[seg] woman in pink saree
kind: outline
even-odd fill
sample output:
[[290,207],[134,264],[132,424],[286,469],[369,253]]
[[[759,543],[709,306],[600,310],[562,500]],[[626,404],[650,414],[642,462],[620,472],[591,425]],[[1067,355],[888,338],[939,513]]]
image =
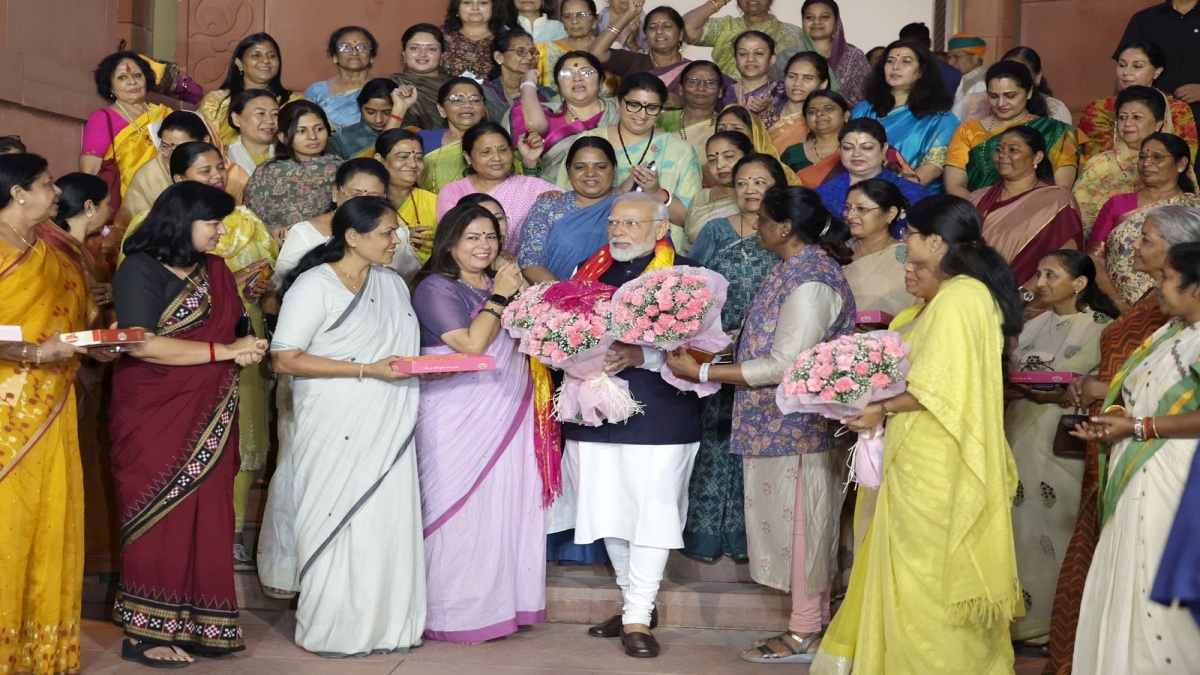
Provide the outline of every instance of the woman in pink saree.
[[423,382],[415,432],[424,528],[428,602],[426,638],[443,641],[477,643],[515,633],[519,626],[545,621],[546,514],[541,507],[552,497],[548,460],[557,456],[558,448],[535,448],[534,388],[528,359],[517,352],[517,343],[501,327],[499,318],[508,300],[524,286],[517,263],[507,262],[492,276],[490,269],[500,250],[500,227],[492,212],[474,203],[453,207],[440,222],[431,257],[420,273],[412,303],[421,327],[421,354],[484,353],[496,359],[496,369]]

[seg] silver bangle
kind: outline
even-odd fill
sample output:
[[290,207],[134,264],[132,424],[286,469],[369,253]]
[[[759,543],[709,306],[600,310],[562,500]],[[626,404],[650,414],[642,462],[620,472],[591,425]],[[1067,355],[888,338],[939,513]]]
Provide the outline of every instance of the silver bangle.
[[360,366],[360,371],[358,375],[358,381],[361,382],[363,381],[364,372],[365,368],[365,363],[361,363]]
[[1144,432],[1143,418],[1135,418],[1133,425],[1133,432],[1134,440],[1138,442],[1143,442],[1146,440]]
[[709,370],[712,364],[709,362],[700,365],[698,380],[701,383],[705,383],[709,382]]
[[523,88],[527,86],[532,87],[536,89],[539,85],[537,83],[528,81],[522,81],[519,86],[519,88]]

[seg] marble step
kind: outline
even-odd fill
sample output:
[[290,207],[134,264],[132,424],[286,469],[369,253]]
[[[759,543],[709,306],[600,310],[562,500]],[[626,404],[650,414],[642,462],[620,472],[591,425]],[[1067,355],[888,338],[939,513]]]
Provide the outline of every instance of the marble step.
[[[714,562],[701,562],[687,557],[678,551],[671,551],[665,572],[665,578],[677,582],[693,581],[739,583],[754,583],[750,575],[748,563],[733,561],[725,556]],[[613,578],[612,566],[606,564],[562,564],[550,561],[547,566],[547,577],[578,577],[589,578],[596,577]]]

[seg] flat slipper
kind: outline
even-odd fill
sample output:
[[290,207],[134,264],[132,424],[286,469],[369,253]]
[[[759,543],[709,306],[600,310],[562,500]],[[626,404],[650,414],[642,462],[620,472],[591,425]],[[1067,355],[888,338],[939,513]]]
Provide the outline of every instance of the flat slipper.
[[151,649],[159,647],[173,647],[142,641],[136,644],[128,640],[123,640],[122,647],[122,659],[152,668],[167,669],[180,669],[189,666],[190,662],[185,660],[181,661],[154,658],[146,656],[145,652]]

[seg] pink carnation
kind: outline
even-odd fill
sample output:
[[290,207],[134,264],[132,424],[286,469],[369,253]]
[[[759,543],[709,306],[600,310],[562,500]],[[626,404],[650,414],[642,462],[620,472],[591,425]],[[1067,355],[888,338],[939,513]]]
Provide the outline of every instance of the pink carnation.
[[870,370],[870,365],[865,362],[857,362],[854,367],[854,371],[857,376],[864,376],[868,374]]
[[882,355],[878,352],[873,351],[868,354],[868,360],[873,364],[878,364],[882,363],[883,359]]
[[820,392],[819,396],[821,400],[826,402],[833,401],[836,397],[836,392],[831,388],[826,388]]
[[820,379],[811,377],[804,382],[805,386],[808,392],[817,393],[821,391],[825,383]]
[[834,382],[834,390],[839,393],[846,393],[858,389],[858,385],[850,377],[841,377]]
[[885,388],[891,385],[891,379],[886,373],[877,373],[871,376],[870,382],[872,387],[881,388]]

